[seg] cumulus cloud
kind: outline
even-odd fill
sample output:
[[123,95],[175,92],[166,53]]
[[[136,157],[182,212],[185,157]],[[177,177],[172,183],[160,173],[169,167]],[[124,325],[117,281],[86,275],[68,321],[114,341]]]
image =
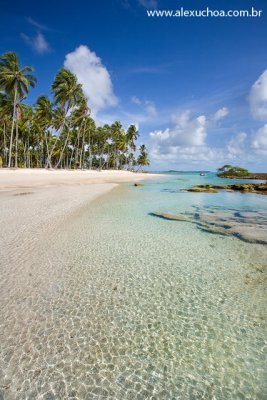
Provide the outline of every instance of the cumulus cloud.
[[247,148],[247,133],[241,132],[231,138],[226,145],[219,147],[210,146],[206,141],[208,132],[214,128],[214,120],[218,121],[228,114],[227,108],[222,108],[209,117],[202,115],[192,118],[189,110],[171,117],[175,127],[156,131],[150,133],[150,146],[151,158],[157,163],[161,163],[166,165],[170,163],[178,165],[194,164],[201,168],[201,166],[215,166],[221,163],[235,159],[242,158],[246,152]]
[[204,146],[207,132],[206,131],[206,127],[207,121],[205,116],[201,115],[196,118],[190,119],[190,115],[188,111],[187,111],[176,116],[177,117],[173,116],[173,120],[177,123],[173,129],[168,128],[164,130],[156,131],[150,133],[150,137],[154,145],[160,144],[160,151],[165,153],[172,152],[174,148],[182,146]]
[[63,65],[77,76],[79,83],[81,83],[85,94],[88,100],[89,107],[90,107],[94,116],[97,112],[108,107],[116,106],[118,104],[118,100],[113,91],[113,87],[110,75],[107,69],[103,64],[101,59],[97,56],[95,52],[91,51],[87,46],[81,45],[72,52],[67,54]]
[[228,115],[229,113],[229,111],[227,107],[224,107],[216,111],[213,117],[213,120],[216,122],[222,119]]
[[244,152],[245,140],[246,142],[247,135],[245,132],[241,132],[235,136],[231,139],[227,145],[227,147],[228,153],[230,158],[234,158],[240,155]]
[[251,112],[253,117],[258,120],[267,120],[267,68],[253,85],[250,92],[249,99]]
[[267,124],[264,125],[264,126],[259,129],[258,130],[253,136],[252,139],[252,148],[255,149],[256,152],[260,154],[267,154]]
[[23,33],[22,32],[21,36],[25,43],[35,50],[37,53],[42,54],[48,53],[52,50],[51,49],[44,35],[40,32],[38,32],[35,37],[31,37]]

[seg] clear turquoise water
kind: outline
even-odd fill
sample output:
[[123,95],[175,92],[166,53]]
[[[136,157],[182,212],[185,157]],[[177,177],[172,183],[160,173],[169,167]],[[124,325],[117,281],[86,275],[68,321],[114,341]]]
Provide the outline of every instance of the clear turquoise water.
[[[54,284],[47,288],[45,299],[41,297],[35,300],[34,334],[28,334],[31,341],[31,359],[24,362],[31,367],[25,373],[28,379],[20,377],[15,364],[8,369],[16,374],[17,384],[21,380],[19,399],[161,399],[204,400],[266,399],[266,286],[263,268],[266,264],[267,255],[266,246],[244,242],[234,237],[208,234],[191,223],[162,220],[149,214],[156,211],[172,213],[191,212],[195,206],[224,210],[228,209],[267,212],[265,196],[224,192],[216,194],[179,192],[178,190],[201,183],[214,183],[219,179],[211,175],[204,177],[194,174],[179,174],[153,180],[140,187],[124,184],[108,195],[75,213],[72,218],[61,225],[50,242],[50,261],[54,267]],[[41,371],[33,378],[30,371]]]

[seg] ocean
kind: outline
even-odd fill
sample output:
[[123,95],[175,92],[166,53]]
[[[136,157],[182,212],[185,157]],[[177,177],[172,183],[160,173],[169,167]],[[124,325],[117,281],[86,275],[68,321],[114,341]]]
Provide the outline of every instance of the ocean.
[[[265,196],[224,191],[217,193],[190,193],[183,190],[197,184],[223,184],[221,179],[210,173],[205,176],[194,173],[170,173],[136,187],[132,184],[122,184],[107,195],[80,209],[58,227],[49,243],[49,261],[55,272],[54,284],[47,288],[45,298],[41,296],[34,305],[36,312],[33,324],[36,334],[26,363],[34,371],[40,371],[34,379],[24,381],[20,389],[20,399],[129,399],[204,400],[266,399],[266,274],[267,246],[260,243],[253,243],[235,234],[226,234],[212,229],[215,217],[219,215],[227,226],[227,219],[260,224],[267,218],[267,204]],[[183,216],[187,220],[171,220],[157,217],[155,213]],[[48,245],[44,241],[43,250]]]

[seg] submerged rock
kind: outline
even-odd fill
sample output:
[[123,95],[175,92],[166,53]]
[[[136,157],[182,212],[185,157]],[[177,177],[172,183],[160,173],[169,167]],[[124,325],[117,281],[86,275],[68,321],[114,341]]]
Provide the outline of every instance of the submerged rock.
[[246,242],[267,245],[267,219],[265,214],[254,212],[238,212],[235,210],[231,210],[223,211],[219,210],[216,212],[212,211],[208,212],[207,210],[198,208],[198,212],[182,214],[173,214],[158,212],[153,212],[149,215],[167,220],[189,222],[196,224],[199,229],[208,233],[235,237]]
[[192,188],[190,188],[185,191],[189,192],[193,192],[206,193],[217,193],[219,192],[215,189],[210,187],[210,188],[194,187]]
[[267,195],[267,183],[256,184],[252,183],[250,184],[238,184],[219,186],[221,185],[208,185],[210,184],[196,186],[192,188],[187,189],[186,191],[191,192],[202,192],[213,193],[217,193],[218,190],[225,190],[238,191],[244,193],[251,193]]
[[188,217],[184,215],[180,214],[172,215],[172,214],[157,212],[153,212],[149,214],[149,215],[164,219],[168,220],[181,221],[188,222],[192,222],[192,220]]

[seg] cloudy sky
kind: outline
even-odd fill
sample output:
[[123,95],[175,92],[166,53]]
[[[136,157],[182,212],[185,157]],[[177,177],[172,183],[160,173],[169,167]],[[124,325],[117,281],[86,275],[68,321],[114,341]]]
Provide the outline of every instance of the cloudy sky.
[[252,6],[263,11],[261,18],[233,18],[229,19],[207,18],[148,18],[146,9],[167,9],[174,10],[182,6],[189,9],[210,8],[225,9],[244,9],[253,2],[243,0],[79,0],[72,4],[62,1],[47,0],[41,7],[39,2],[29,0],[25,2],[1,0],[0,53],[11,50],[17,52],[23,65],[33,65],[38,79],[38,85],[31,93],[27,101],[33,104],[39,94],[51,95],[50,87],[57,70],[64,66],[77,74],[79,80],[83,85],[93,115],[99,124],[120,119],[126,128],[132,122],[138,126],[141,136],[140,141],[146,143],[149,148],[152,169],[215,169],[223,163],[237,164],[255,171],[267,171],[267,0],[254,0]]

